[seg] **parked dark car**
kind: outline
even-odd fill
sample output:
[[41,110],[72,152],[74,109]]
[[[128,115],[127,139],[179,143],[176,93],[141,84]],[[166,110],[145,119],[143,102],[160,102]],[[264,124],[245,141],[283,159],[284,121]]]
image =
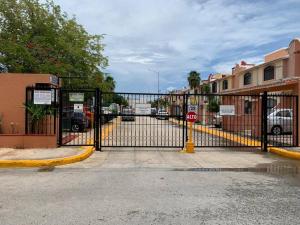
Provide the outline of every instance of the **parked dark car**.
[[157,109],[155,108],[151,108],[151,117],[155,117],[157,113]]
[[74,132],[85,132],[89,125],[89,121],[84,112],[63,112],[62,121],[63,125],[63,129],[66,130]]
[[125,108],[124,110],[123,108],[121,119],[123,121],[135,121],[134,111],[133,110],[129,108]]

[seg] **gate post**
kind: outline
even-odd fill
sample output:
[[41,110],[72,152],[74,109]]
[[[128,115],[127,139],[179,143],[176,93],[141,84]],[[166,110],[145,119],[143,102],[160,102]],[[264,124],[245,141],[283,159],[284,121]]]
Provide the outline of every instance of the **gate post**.
[[60,87],[58,90],[59,107],[59,125],[58,140],[59,146],[62,146],[62,134],[63,130],[62,123],[63,107],[63,95],[62,90]]
[[98,151],[100,150],[99,139],[99,105],[100,89],[98,88],[96,88],[95,93],[95,98],[94,115],[94,130],[95,128],[94,135],[94,146],[95,144],[96,151]]
[[[186,132],[185,133],[186,127],[185,128],[186,112],[186,95],[185,93],[181,96],[183,97],[182,112],[182,149],[184,149],[186,140],[185,138]],[[180,120],[179,123],[180,125]]]
[[266,91],[265,91],[262,96],[262,118],[261,122],[262,132],[261,131],[262,139],[262,151],[266,152],[268,151],[267,147],[268,147],[268,114],[267,109],[268,109],[267,105],[268,101],[268,95]]

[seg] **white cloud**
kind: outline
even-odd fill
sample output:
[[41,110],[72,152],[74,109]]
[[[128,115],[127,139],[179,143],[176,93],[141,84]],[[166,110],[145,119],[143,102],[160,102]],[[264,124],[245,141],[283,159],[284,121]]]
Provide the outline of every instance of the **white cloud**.
[[89,0],[85,1],[77,0],[68,1],[62,0],[54,0],[69,14],[75,14],[79,22],[83,24],[90,33],[106,34],[104,41],[106,45],[105,54],[109,56],[110,66],[107,70],[113,74],[117,81],[118,90],[127,91],[134,90],[143,90],[146,86],[151,92],[156,90],[153,80],[154,74],[148,71],[149,67],[160,71],[162,88],[173,87],[181,87],[185,85],[186,75],[190,70],[208,71],[212,72],[221,71],[230,71],[232,66],[240,60],[259,61],[266,52],[261,47],[273,43],[274,49],[287,45],[290,40],[299,33],[300,27],[300,2],[295,0],[279,1],[245,1],[223,0],[153,0],[149,1],[133,0]]

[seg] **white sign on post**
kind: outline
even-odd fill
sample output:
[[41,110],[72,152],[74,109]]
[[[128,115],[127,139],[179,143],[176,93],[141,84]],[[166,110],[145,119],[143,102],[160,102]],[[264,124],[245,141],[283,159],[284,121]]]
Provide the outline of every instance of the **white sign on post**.
[[220,105],[220,114],[221,116],[226,115],[235,115],[235,106],[233,105]]
[[149,115],[151,114],[151,104],[136,104],[135,107],[135,112],[136,114]]
[[81,113],[83,112],[83,104],[74,104],[74,112]]
[[72,102],[83,102],[84,100],[84,93],[69,93],[69,101]]
[[188,105],[188,112],[197,112],[198,108],[198,106],[196,105]]
[[52,94],[51,90],[34,90],[34,97],[33,95],[34,100],[34,104],[39,105],[51,105],[52,95]]

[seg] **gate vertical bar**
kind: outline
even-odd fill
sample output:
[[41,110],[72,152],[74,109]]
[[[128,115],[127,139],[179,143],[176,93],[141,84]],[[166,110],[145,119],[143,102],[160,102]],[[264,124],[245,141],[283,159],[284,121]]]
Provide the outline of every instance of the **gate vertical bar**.
[[268,100],[267,102],[268,96],[267,92],[264,92],[262,98],[262,143],[263,141],[262,150],[265,152],[267,152],[268,140],[268,131],[267,126],[268,128],[268,123],[267,116],[268,118],[267,110],[267,106]]
[[299,97],[297,94],[296,99],[296,146],[299,146]]
[[62,89],[60,88],[58,89],[59,93],[58,91],[59,95],[58,97],[59,99],[59,132],[58,136],[59,134],[58,141],[60,146],[62,146],[62,134],[63,130],[62,125],[62,116],[63,112],[62,114],[63,108],[63,96]]
[[[185,115],[184,119],[185,129],[185,141],[188,141],[188,133],[187,135],[188,131],[188,126],[186,118],[186,115]],[[185,112],[187,115],[188,109],[188,104],[189,94],[185,94]]]
[[25,107],[26,105],[25,112],[25,134],[28,134],[28,112],[27,108],[28,104],[28,93],[29,87],[26,87],[26,90],[25,97],[26,95],[25,100]]
[[100,149],[99,140],[99,102],[100,92],[99,88],[96,88],[95,93],[95,97],[94,120],[94,144],[97,151],[101,150]]
[[102,125],[104,124],[102,112],[102,99],[103,97],[102,92],[100,89],[99,96],[99,110],[98,108],[99,116],[99,122],[100,120],[99,127],[99,150],[102,151]]
[[[186,110],[186,96],[184,93],[182,96],[183,100],[182,109],[182,149],[184,149],[185,145],[185,126]],[[179,120],[179,124],[180,126],[180,122]]]

